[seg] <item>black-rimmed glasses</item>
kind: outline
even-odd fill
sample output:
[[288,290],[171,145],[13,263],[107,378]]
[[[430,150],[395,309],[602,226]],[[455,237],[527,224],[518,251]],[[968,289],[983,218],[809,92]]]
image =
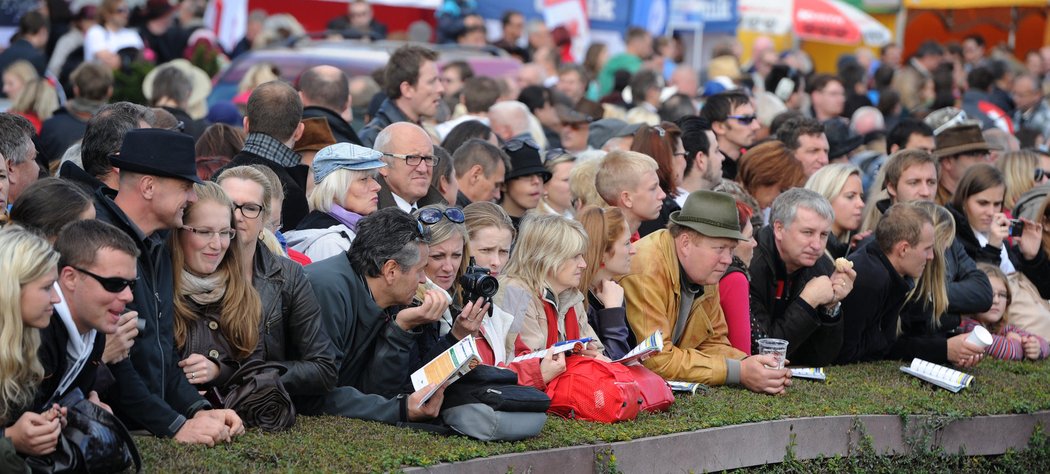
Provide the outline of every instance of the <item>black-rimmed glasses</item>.
[[234,210],[240,210],[242,214],[245,218],[252,219],[258,218],[264,208],[260,205],[255,203],[248,202],[243,204],[234,204]]
[[462,224],[465,220],[465,215],[461,209],[454,207],[447,208],[443,211],[436,208],[430,207],[419,209],[418,214],[418,220],[424,224],[431,225],[438,223],[444,215],[450,221],[457,224]]
[[1034,179],[1037,183],[1042,181],[1047,175],[1046,171],[1040,168],[1036,168],[1034,174]]
[[78,267],[73,266],[74,270],[87,275],[94,279],[108,292],[116,294],[122,292],[126,287],[133,291],[137,280],[128,280],[117,277],[103,277]]
[[411,167],[418,166],[421,162],[425,162],[428,167],[434,167],[438,161],[438,157],[433,155],[425,155],[413,154],[409,155],[392,153],[383,153],[383,155],[405,160],[406,164]]

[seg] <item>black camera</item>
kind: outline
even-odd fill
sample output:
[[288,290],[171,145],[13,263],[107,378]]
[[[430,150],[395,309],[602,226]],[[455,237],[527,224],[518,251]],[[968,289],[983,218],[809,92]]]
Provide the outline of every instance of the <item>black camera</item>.
[[497,279],[490,275],[490,269],[477,266],[475,260],[472,256],[469,262],[469,266],[459,280],[463,293],[464,303],[476,301],[478,298],[482,298],[486,301],[490,301],[493,296],[499,291],[499,285]]
[[1022,235],[1024,228],[1025,224],[1023,220],[1017,219],[1011,219],[1009,222],[1008,236],[1013,237],[1018,237]]

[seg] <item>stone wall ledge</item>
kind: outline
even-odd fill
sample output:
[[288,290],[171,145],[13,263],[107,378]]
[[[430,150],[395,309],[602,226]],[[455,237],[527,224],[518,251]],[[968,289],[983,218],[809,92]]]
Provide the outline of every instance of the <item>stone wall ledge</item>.
[[1050,410],[1029,414],[994,415],[952,419],[941,416],[913,415],[866,415],[796,418],[727,426],[619,442],[577,446],[495,456],[454,463],[444,463],[422,468],[405,469],[410,473],[438,473],[461,474],[507,472],[523,473],[534,472],[598,472],[600,460],[614,454],[616,469],[626,473],[708,472],[782,462],[791,442],[796,459],[804,460],[827,456],[845,456],[856,450],[863,435],[870,436],[873,449],[882,454],[908,454],[918,440],[929,440],[928,448],[940,447],[946,453],[963,453],[974,456],[997,455],[1026,448],[1034,428],[1040,424],[1050,429]]

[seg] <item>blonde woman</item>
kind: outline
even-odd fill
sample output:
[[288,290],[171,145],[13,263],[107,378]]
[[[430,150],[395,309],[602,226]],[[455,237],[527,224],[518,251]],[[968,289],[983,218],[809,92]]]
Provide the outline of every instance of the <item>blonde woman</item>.
[[578,289],[586,263],[583,254],[586,249],[588,237],[580,223],[557,215],[529,215],[524,219],[514,251],[500,281],[500,288],[494,300],[495,304],[514,316],[516,322],[521,321],[520,337],[530,350],[542,350],[562,341],[586,338],[592,339],[583,354],[607,360],[602,354],[604,347],[588,322],[583,293]]
[[996,164],[1003,176],[1006,187],[1006,191],[1003,203],[1004,212],[1009,213],[1013,210],[1019,198],[1034,187],[1050,181],[1050,170],[1041,169],[1040,155],[1034,151],[1026,150],[1003,153]]
[[952,331],[959,326],[959,316],[948,312],[949,305],[948,286],[948,264],[946,255],[955,238],[956,223],[952,215],[946,208],[929,201],[921,201],[910,204],[931,216],[934,226],[934,257],[926,265],[921,277],[917,279],[900,312],[896,340],[889,353],[890,358],[908,360],[916,357],[935,363],[956,363],[973,353],[979,353],[980,349],[965,342],[966,334],[948,337]]
[[18,97],[13,102],[8,112],[23,116],[32,123],[37,134],[39,134],[43,122],[51,118],[59,107],[57,91],[48,79],[38,78],[30,81],[26,84]]
[[3,92],[13,104],[17,101],[28,83],[41,78],[31,63],[25,60],[18,60],[13,63],[2,72],[3,86]]
[[23,228],[13,226],[0,230],[0,305],[0,429],[0,471],[12,468],[22,471],[26,468],[12,465],[16,452],[22,455],[39,456],[54,452],[61,428],[60,419],[62,413],[56,405],[44,413],[36,413],[31,405],[44,373],[37,354],[40,343],[39,329],[47,327],[50,322],[54,305],[60,301],[55,285],[59,256],[46,240]]
[[834,163],[823,167],[809,178],[805,187],[822,195],[831,203],[834,214],[832,225],[832,234],[828,240],[826,251],[834,258],[843,257],[862,240],[872,233],[869,232],[856,233],[860,228],[865,206],[860,169],[851,164]]

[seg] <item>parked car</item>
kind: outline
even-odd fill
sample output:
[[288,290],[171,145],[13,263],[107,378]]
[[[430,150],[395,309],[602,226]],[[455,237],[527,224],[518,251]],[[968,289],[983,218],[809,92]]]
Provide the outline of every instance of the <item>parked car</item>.
[[[370,74],[387,63],[392,52],[407,42],[400,41],[363,42],[354,40],[320,40],[304,39],[288,46],[251,51],[238,57],[229,67],[218,75],[208,100],[208,104],[231,100],[237,93],[238,84],[251,67],[261,63],[269,63],[276,67],[282,79],[294,83],[304,70],[319,65],[330,65],[340,68],[350,77]],[[515,75],[521,65],[517,59],[496,48],[469,48],[452,45],[429,45],[425,45],[439,53],[438,68],[450,62],[463,60],[469,63],[477,75],[497,78]]]

